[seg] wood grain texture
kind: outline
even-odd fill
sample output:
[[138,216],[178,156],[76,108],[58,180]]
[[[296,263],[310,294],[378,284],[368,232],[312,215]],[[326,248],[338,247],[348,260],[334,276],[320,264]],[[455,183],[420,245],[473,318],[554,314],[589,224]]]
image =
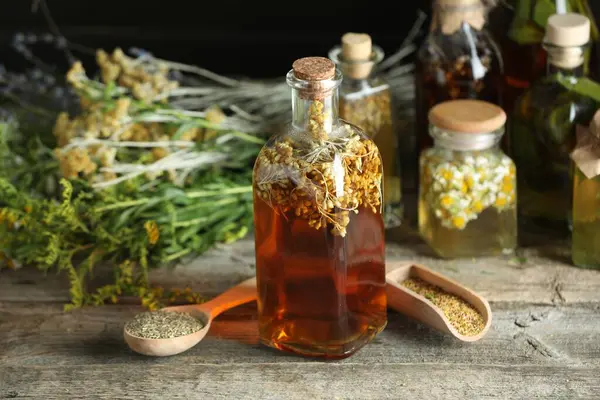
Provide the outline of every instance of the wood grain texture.
[[[463,343],[390,310],[388,326],[373,342],[348,359],[330,362],[302,358],[272,350],[259,344],[255,305],[248,305],[231,310],[215,320],[209,334],[201,344],[185,353],[169,358],[144,357],[129,350],[121,337],[124,323],[143,308],[134,304],[86,308],[64,314],[61,304],[68,300],[65,278],[51,274],[45,277],[35,270],[0,271],[0,398],[69,399],[73,398],[118,399],[204,398],[217,399],[303,399],[496,398],[597,398],[600,385],[600,272],[577,269],[569,265],[567,247],[553,243],[522,249],[518,259],[511,257],[446,261],[433,258],[425,244],[408,236],[402,246],[390,244],[387,249],[389,270],[409,259],[425,265],[463,283],[482,294],[491,302],[493,314],[492,328],[482,340],[474,343]],[[151,274],[152,281],[167,286],[189,286],[211,297],[254,274],[254,247],[250,239],[212,251],[175,269],[156,269]],[[106,279],[98,269],[98,281]]]
[[344,364],[325,365],[320,363],[247,365],[243,364],[206,365],[201,363],[177,367],[155,365],[139,368],[134,367],[98,366],[86,369],[77,366],[57,367],[0,367],[0,376],[5,388],[0,390],[0,398],[41,398],[49,400],[90,398],[97,399],[250,399],[254,400],[287,399],[291,400],[344,399],[453,399],[596,399],[600,390],[599,368],[539,366],[524,365],[516,367],[464,364],[403,364],[399,363],[382,365]]
[[[255,306],[243,306],[227,312],[215,320],[207,337],[196,347],[178,356],[159,359],[141,356],[129,350],[122,338],[122,328],[126,321],[142,309],[135,306],[109,306],[79,310],[64,314],[59,304],[33,305],[0,303],[0,366],[57,366],[127,364],[143,367],[154,365],[170,365],[174,367],[193,364],[304,364],[309,360],[273,351],[259,344]],[[487,335],[478,342],[466,344],[424,326],[391,310],[388,326],[372,343],[339,364],[424,363],[470,363],[484,365],[554,365],[600,367],[600,306],[567,306],[563,307],[506,305],[493,308],[494,316],[492,327]]]
[[494,322],[490,333],[481,341],[471,344],[462,343],[394,312],[390,313],[388,326],[373,342],[351,357],[342,361],[328,362],[302,358],[275,351],[258,344],[255,306],[246,306],[231,310],[217,319],[205,341],[189,351],[174,357],[154,358],[141,356],[129,350],[120,336],[124,322],[141,309],[133,306],[108,306],[63,313],[59,304],[28,304],[0,303],[0,388],[0,398],[37,398],[52,399],[87,398],[110,399],[158,398],[315,399],[327,398],[352,399],[397,399],[411,394],[414,398],[466,398],[475,394],[480,398],[593,398],[600,391],[600,306],[530,306],[519,304],[503,304],[494,308]]
[[[490,302],[517,302],[537,304],[571,304],[600,302],[600,272],[576,268],[570,265],[568,248],[563,244],[549,243],[543,246],[527,247],[519,252],[519,257],[498,257],[456,260],[442,260],[435,257],[424,243],[414,237],[408,236],[402,239],[403,246],[391,243],[387,245],[387,261],[389,270],[407,260],[420,263],[458,281],[482,295]],[[239,242],[212,250],[201,257],[172,269],[161,268],[152,270],[150,276],[152,282],[167,287],[189,286],[193,289],[208,296],[213,296],[254,275],[254,245],[250,238]],[[0,301],[68,302],[68,291],[66,277],[50,273],[45,277],[40,273],[28,267],[17,271],[0,270]],[[96,275],[99,282],[104,282],[102,275],[99,269]]]

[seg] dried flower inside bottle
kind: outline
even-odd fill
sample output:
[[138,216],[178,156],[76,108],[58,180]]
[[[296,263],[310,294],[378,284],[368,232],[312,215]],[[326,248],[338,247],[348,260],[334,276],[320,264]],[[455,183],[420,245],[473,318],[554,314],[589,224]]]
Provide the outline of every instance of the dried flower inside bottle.
[[376,145],[356,127],[338,119],[337,99],[341,73],[329,59],[317,57],[296,60],[286,79],[293,90],[292,102],[293,120],[284,131],[272,137],[259,154],[254,171],[255,234],[260,338],[263,343],[277,348],[308,355],[331,357],[347,357],[371,340],[386,324],[384,245],[381,186],[383,177],[381,159]]
[[376,70],[377,65],[384,57],[383,51],[377,46],[372,44],[371,37],[363,33],[347,33],[342,36],[341,45],[333,48],[329,53],[329,58],[333,60],[343,72],[344,78],[340,90],[340,117],[362,129],[376,144],[381,154],[385,176],[383,192],[384,198],[384,220],[386,228],[392,228],[400,225],[403,217],[402,193],[398,143],[397,133],[392,112],[392,97],[389,84],[380,77]]
[[491,35],[485,28],[487,8],[483,0],[436,0],[433,5],[433,15],[430,30],[417,55],[416,68],[416,97],[417,129],[417,154],[432,145],[432,140],[428,133],[428,112],[435,105],[445,101],[457,99],[477,99],[501,105],[501,92],[503,76],[503,61],[497,45]]
[[502,136],[506,115],[501,108],[489,103],[475,100],[457,100],[440,103],[430,111],[431,133],[435,145],[421,154],[420,163],[419,226],[422,235],[438,255],[448,258],[490,255],[512,252],[516,246],[516,169],[513,161],[500,150],[498,144]]

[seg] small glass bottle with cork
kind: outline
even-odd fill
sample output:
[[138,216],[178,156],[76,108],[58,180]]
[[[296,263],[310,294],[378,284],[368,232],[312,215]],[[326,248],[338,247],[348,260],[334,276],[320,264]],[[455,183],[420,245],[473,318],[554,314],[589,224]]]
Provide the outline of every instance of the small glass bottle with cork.
[[586,268],[600,269],[600,109],[595,114],[589,127],[577,126],[577,143],[571,157],[575,164],[573,198],[572,260],[575,266]]
[[437,255],[443,258],[478,257],[513,253],[517,243],[516,198],[516,168],[512,161],[499,147],[507,116],[501,108],[493,104],[477,100],[452,100],[435,105],[429,112],[430,132],[435,146],[424,151],[420,158],[419,229],[420,233]]
[[256,265],[258,296],[259,333],[261,342],[272,347],[305,355],[332,358],[348,357],[370,341],[387,323],[385,281],[385,247],[382,211],[382,185],[383,175],[381,158],[375,143],[357,127],[338,118],[338,90],[343,75],[331,60],[323,57],[309,57],[295,61],[287,76],[287,81],[292,90],[292,120],[284,129],[269,140],[257,157],[253,177]]
[[417,132],[417,154],[432,145],[432,140],[428,133],[428,112],[435,104],[454,99],[477,99],[501,105],[503,81],[503,60],[498,46],[490,34],[485,28],[488,8],[483,0],[435,0],[433,6],[433,15],[429,33],[418,52],[415,71]]
[[368,34],[350,32],[341,37],[341,46],[336,46],[329,51],[329,58],[336,63],[343,73],[343,79],[339,92],[339,116],[344,120],[358,126],[374,141],[380,152],[382,158],[385,179],[383,185],[384,207],[384,221],[386,228],[393,228],[401,225],[403,214],[401,179],[397,134],[394,123],[392,97],[390,86],[377,72],[377,65],[384,59],[384,51],[378,46],[373,44],[371,38]]
[[[524,91],[545,74],[547,58],[542,45],[548,18],[553,14],[576,13],[587,16],[591,23],[591,35],[595,46],[586,48],[586,60],[584,67],[595,80],[600,76],[600,69],[598,47],[599,31],[588,0],[502,0],[489,18],[501,47],[505,65],[505,85],[503,103],[504,110],[512,110],[515,102]],[[507,19],[506,23],[500,23],[498,20]]]
[[519,206],[519,221],[526,230],[544,228],[545,232],[567,237],[569,233],[573,186],[572,179],[572,165],[570,154],[574,147],[576,139],[575,131],[578,124],[588,125],[596,109],[596,104],[594,100],[576,91],[577,82],[585,76],[584,69],[585,54],[590,38],[590,22],[587,17],[577,14],[555,14],[548,19],[544,45],[548,56],[547,75],[533,84],[516,102],[509,129],[510,153],[518,168]]

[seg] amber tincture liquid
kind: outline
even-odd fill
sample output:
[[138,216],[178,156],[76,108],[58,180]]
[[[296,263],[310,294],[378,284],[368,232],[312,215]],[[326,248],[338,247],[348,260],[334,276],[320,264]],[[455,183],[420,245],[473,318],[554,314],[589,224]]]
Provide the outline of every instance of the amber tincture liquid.
[[383,329],[386,323],[386,306],[384,252],[384,229],[381,216],[366,209],[359,210],[358,214],[351,213],[346,237],[334,236],[325,228],[316,230],[308,225],[307,221],[296,217],[293,213],[283,213],[273,209],[260,198],[255,198],[257,279],[260,293],[258,300],[260,338],[267,345],[301,354],[339,358],[351,355],[369,341],[376,334]]
[[338,118],[338,88],[343,75],[328,58],[310,57],[295,62],[287,77],[288,84],[292,87],[293,120],[280,134],[273,136],[258,155],[253,174],[256,266],[257,276],[259,332],[262,343],[275,348],[305,355],[329,358],[343,358],[349,356],[373,339],[386,326],[385,254],[382,183],[383,171],[380,153],[376,145],[362,130]]

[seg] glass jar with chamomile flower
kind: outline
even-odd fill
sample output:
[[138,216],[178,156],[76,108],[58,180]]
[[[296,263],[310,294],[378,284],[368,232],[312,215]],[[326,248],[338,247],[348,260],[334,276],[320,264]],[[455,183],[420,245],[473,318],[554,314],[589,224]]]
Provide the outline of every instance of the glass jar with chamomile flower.
[[331,60],[323,57],[309,57],[296,60],[286,78],[292,90],[292,121],[266,143],[256,159],[253,178],[258,319],[260,341],[267,346],[304,355],[331,358],[346,358],[371,341],[386,326],[385,253],[382,182],[383,171],[380,153],[376,145],[362,130],[338,117],[338,91],[343,75]]
[[501,108],[491,103],[478,100],[452,100],[435,105],[429,112],[430,133],[434,143],[433,147],[424,151],[420,157],[419,217],[419,231],[437,255],[443,258],[454,258],[486,256],[513,253],[517,243],[516,189],[516,169],[514,163],[500,148],[499,144],[504,133],[506,115]]

